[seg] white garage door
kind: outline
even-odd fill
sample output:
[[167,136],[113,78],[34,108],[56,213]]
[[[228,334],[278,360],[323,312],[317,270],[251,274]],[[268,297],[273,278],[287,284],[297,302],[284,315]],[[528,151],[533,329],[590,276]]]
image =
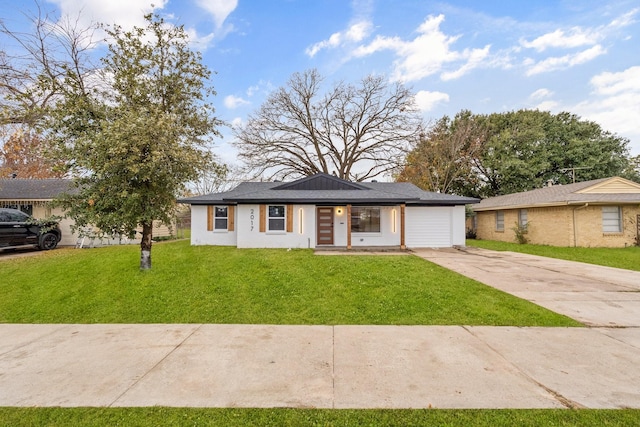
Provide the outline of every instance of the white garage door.
[[453,234],[452,225],[453,207],[407,207],[405,214],[405,226],[406,224],[405,236],[406,246],[410,248],[429,247],[449,247],[453,246],[452,239]]

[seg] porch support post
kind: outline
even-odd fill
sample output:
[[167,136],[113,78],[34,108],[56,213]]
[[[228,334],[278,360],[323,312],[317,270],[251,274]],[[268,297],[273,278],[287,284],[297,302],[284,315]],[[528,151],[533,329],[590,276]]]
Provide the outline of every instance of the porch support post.
[[406,249],[405,238],[405,209],[406,205],[401,203],[400,208],[400,246],[402,250]]
[[347,204],[346,208],[347,224],[347,249],[351,249],[351,204]]

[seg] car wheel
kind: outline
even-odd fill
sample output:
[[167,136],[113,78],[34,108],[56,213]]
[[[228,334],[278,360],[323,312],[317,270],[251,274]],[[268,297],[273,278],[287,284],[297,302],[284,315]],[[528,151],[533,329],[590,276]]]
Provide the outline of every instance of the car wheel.
[[39,248],[43,250],[50,250],[55,249],[58,243],[58,239],[56,235],[52,233],[47,233],[42,236]]

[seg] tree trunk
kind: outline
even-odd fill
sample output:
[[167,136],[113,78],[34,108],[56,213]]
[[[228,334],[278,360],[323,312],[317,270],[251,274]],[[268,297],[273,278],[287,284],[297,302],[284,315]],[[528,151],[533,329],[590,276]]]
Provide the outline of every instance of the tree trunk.
[[152,223],[146,222],[142,224],[143,231],[142,229],[141,249],[140,270],[146,270],[151,269],[151,258],[152,236]]

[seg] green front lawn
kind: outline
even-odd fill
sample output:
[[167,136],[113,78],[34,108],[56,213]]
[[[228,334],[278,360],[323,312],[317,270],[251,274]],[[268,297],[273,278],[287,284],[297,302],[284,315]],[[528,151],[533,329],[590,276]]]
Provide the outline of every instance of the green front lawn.
[[640,247],[636,246],[624,248],[594,248],[572,247],[559,247],[542,245],[522,244],[496,241],[467,239],[466,244],[469,246],[500,251],[510,251],[580,262],[619,268],[631,270],[640,271]]
[[462,276],[414,256],[317,256],[310,250],[238,249],[230,247],[190,246],[186,240],[153,245],[153,270],[142,272],[138,270],[139,248],[135,246],[118,246],[95,249],[60,249],[30,257],[0,261],[0,322],[9,323],[204,323],[279,324],[464,325],[561,326],[580,326],[575,321]]
[[433,409],[417,410],[328,410],[306,409],[247,409],[175,408],[153,407],[149,408],[0,408],[0,420],[7,426],[118,426],[234,426],[374,426],[510,426],[595,426],[599,427],[614,426],[637,426],[640,415],[640,410],[437,410]]

